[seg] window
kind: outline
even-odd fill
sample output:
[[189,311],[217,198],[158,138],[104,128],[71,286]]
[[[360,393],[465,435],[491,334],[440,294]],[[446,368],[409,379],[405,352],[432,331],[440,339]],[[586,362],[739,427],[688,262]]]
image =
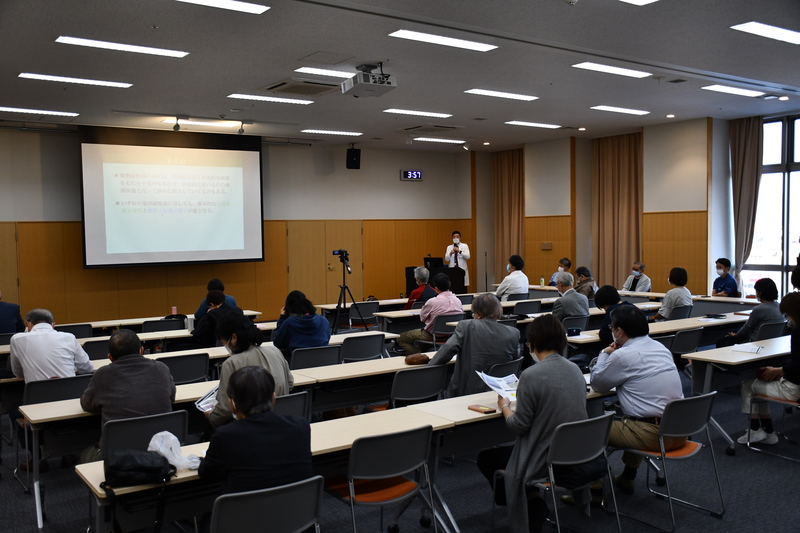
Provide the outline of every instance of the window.
[[769,120],[763,124],[763,148],[762,171],[756,207],[756,215],[752,250],[744,265],[741,275],[743,283],[741,290],[744,295],[754,294],[752,287],[756,280],[765,277],[773,278],[783,294],[791,289],[789,279],[793,268],[798,264],[797,259],[800,252],[800,116]]

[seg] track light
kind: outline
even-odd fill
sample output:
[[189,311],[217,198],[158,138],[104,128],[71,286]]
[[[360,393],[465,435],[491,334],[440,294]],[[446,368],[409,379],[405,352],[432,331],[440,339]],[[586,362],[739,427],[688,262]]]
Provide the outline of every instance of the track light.
[[175,125],[173,127],[173,131],[176,132],[180,131],[180,126],[178,117],[176,117]]
[[244,132],[243,123],[242,121],[240,127],[237,132],[239,134],[237,135],[242,135]]
[[466,143],[462,145],[462,147],[465,151],[469,151],[471,146],[470,143]]

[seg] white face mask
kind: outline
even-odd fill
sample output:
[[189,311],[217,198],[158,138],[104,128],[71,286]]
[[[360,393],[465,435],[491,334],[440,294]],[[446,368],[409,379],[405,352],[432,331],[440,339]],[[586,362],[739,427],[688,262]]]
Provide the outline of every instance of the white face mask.
[[511,273],[511,265],[509,264],[507,264],[506,268],[507,272]]
[[565,269],[561,266],[558,267],[558,272],[563,272],[564,270]]
[[641,274],[641,272],[634,270],[632,270],[632,275],[636,277],[639,277]]
[[457,245],[458,244],[460,243],[460,239],[458,238],[453,238],[453,243]]
[[620,343],[618,337],[614,335],[613,329],[612,328],[611,335],[612,333],[612,338],[614,343],[619,345]]
[[722,269],[716,269],[716,272],[718,276],[722,276],[724,272],[724,270]]
[[233,353],[231,349],[227,343],[224,346],[224,347],[229,355]]
[[669,278],[668,277],[667,283],[671,285],[672,284]]

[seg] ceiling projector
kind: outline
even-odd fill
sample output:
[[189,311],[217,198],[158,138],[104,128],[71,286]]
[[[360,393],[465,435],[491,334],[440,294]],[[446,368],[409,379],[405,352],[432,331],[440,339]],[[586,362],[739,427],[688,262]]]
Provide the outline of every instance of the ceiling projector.
[[396,88],[397,86],[396,82],[390,79],[390,75],[381,73],[379,74],[368,72],[359,72],[354,76],[341,83],[342,94],[347,94],[356,97],[379,97]]

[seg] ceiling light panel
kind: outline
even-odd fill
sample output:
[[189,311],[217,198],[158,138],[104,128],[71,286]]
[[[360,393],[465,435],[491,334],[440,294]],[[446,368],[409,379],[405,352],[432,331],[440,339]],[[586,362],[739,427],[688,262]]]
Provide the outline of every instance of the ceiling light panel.
[[642,6],[650,4],[659,1],[657,0],[619,0],[622,1],[622,2],[638,6]]
[[467,141],[463,140],[439,138],[425,137],[414,137],[413,140],[423,142],[441,143],[448,144],[463,144]]
[[607,65],[590,62],[585,62],[573,65],[571,67],[623,76],[637,78],[644,78],[652,75],[652,73]]
[[246,100],[265,101],[263,102],[282,103],[288,104],[307,105],[315,102],[311,100],[306,100],[285,98],[256,95],[240,94],[237,93],[228,95],[228,98]]
[[389,113],[398,114],[420,116],[426,117],[441,118],[449,118],[453,115],[450,114],[433,112],[417,111],[414,110],[396,109],[393,108],[384,110],[385,113]]
[[300,132],[303,133],[317,134],[328,135],[351,136],[360,136],[364,134],[360,132],[341,131],[333,130],[309,129],[305,129]]
[[56,39],[58,43],[75,45],[87,47],[146,54],[164,56],[169,57],[182,58],[189,54],[188,52],[126,44],[95,40],[65,36],[61,36]]
[[520,121],[508,121],[504,124],[510,125],[530,127],[549,129],[556,129],[561,128],[561,126],[552,124],[540,123]]
[[162,120],[162,123],[169,124],[174,124],[198,126],[218,127],[225,128],[233,128],[241,125],[239,122],[224,122],[202,121],[197,121],[189,119],[173,119],[168,119]]
[[493,97],[526,101],[538,100],[537,96],[519,94],[497,91],[474,88],[463,92],[469,94]]
[[7,112],[22,113],[42,115],[61,116],[71,117],[75,117],[79,116],[79,113],[55,111],[22,108],[6,107],[0,107],[0,112]]
[[422,42],[447,46],[482,52],[486,52],[498,48],[497,46],[471,41],[418,32],[406,30],[399,30],[389,34],[389,36]]
[[20,73],[18,77],[22,78],[45,81],[49,81],[69,83],[109,87],[120,88],[128,88],[132,86],[130,83],[116,82],[78,78],[66,77],[31,73]]
[[180,2],[193,4],[217,8],[252,14],[261,14],[270,9],[270,7],[262,5],[234,0],[175,0]]
[[745,23],[731,26],[732,29],[776,40],[787,42],[793,44],[800,44],[800,32],[790,30],[757,22],[753,21]]
[[639,115],[646,115],[651,112],[648,111],[626,108],[604,105],[598,105],[590,108],[590,109],[611,112],[624,114]]
[[319,75],[323,76],[350,79],[358,73],[353,72],[349,72],[325,69],[316,68],[308,67],[302,67],[294,70],[299,73]]
[[750,97],[756,97],[761,96],[765,94],[764,92],[728,86],[721,85],[713,85],[701,87],[701,89],[712,91],[719,92],[736,95]]

